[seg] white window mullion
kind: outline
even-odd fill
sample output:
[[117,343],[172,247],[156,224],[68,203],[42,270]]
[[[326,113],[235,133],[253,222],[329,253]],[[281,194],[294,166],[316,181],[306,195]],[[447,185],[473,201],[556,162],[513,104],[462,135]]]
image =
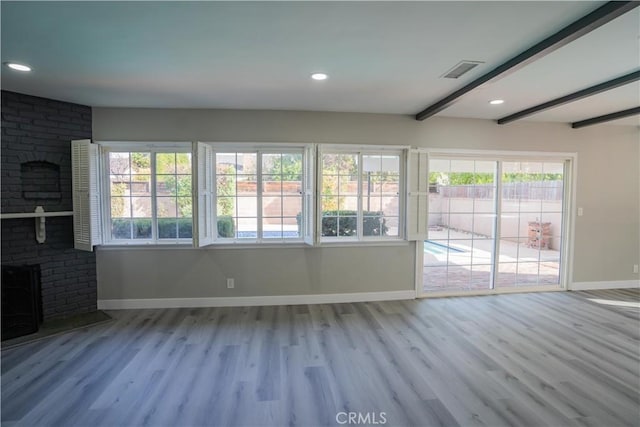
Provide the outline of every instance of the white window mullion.
[[501,229],[502,207],[503,202],[502,191],[503,186],[502,177],[502,161],[496,161],[496,168],[494,180],[496,184],[494,202],[495,204],[494,209],[496,213],[493,225],[493,233],[494,243],[492,249],[492,257],[493,261],[492,270],[490,277],[490,289],[495,289],[499,273],[499,262]]
[[157,243],[159,239],[159,233],[157,217],[157,202],[156,198],[157,194],[156,189],[157,184],[156,171],[156,157],[157,153],[151,151],[150,156],[150,161],[151,189],[151,202],[152,224],[152,242]]
[[363,171],[363,157],[362,152],[359,152],[357,156],[358,164],[358,171],[357,202],[357,236],[358,240],[362,240],[364,235],[363,230],[363,222],[364,224],[363,215],[363,178],[364,180]]
[[315,216],[314,239],[316,244],[320,245],[322,242],[322,209],[323,195],[322,191],[323,185],[323,163],[322,159],[323,153],[321,147],[317,147],[315,161],[313,164],[315,165],[315,187],[314,189],[316,198],[315,205],[315,210],[314,212]]
[[263,202],[262,198],[263,192],[262,160],[262,151],[257,151],[256,156],[256,170],[257,178],[256,176],[257,183],[256,187],[257,195],[257,216],[256,214],[257,222],[257,241],[262,243],[263,239],[263,229],[262,206]]
[[211,154],[211,162],[207,165],[205,161],[205,166],[212,172],[206,171],[202,174],[205,178],[210,177],[210,181],[207,185],[208,194],[210,195],[209,205],[211,210],[211,230],[213,239],[215,240],[219,239],[218,228],[218,213],[217,208],[218,204],[217,199],[218,188],[217,187],[218,179],[217,172],[216,153],[214,150]]

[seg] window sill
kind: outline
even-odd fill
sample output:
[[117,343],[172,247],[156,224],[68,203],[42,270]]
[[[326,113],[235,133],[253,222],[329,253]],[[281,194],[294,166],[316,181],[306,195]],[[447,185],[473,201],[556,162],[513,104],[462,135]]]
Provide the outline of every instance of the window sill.
[[401,239],[394,239],[392,240],[356,240],[340,241],[336,240],[324,241],[314,247],[316,247],[364,247],[387,246],[407,246],[409,243],[409,241]]
[[129,250],[134,249],[136,250],[141,249],[145,250],[152,249],[159,249],[163,250],[170,249],[189,249],[193,248],[193,242],[189,240],[187,241],[154,242],[133,242],[129,243],[121,242],[111,242],[105,243],[96,247],[99,250],[122,250],[124,249]]
[[249,249],[288,248],[311,248],[312,246],[308,245],[303,241],[295,240],[297,241],[285,242],[259,242],[255,241],[241,242],[217,242],[199,249],[211,250],[222,249],[222,250],[229,249]]

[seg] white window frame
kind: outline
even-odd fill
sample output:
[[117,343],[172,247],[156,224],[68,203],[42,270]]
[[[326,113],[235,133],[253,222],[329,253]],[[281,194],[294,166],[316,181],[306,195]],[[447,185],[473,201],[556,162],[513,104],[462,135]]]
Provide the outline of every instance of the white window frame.
[[[192,184],[192,237],[196,232],[196,218],[197,214],[193,197],[197,179],[195,175],[194,161],[191,142],[142,142],[120,141],[100,141],[96,143],[101,146],[101,172],[100,177],[102,192],[102,244],[106,246],[140,246],[155,245],[159,246],[172,245],[180,245],[191,246],[195,238],[176,238],[160,239],[157,235],[157,214],[155,153],[187,153],[192,154],[191,180]],[[152,226],[152,239],[113,239],[111,235],[111,207],[109,155],[112,152],[151,152],[151,168],[150,172],[151,182]]]
[[[406,174],[407,152],[408,147],[402,146],[370,145],[335,144],[323,144],[318,147],[317,162],[316,192],[317,196],[316,217],[316,233],[318,245],[355,245],[378,244],[386,242],[402,242],[406,235],[405,227],[406,221]],[[357,235],[344,237],[336,236],[322,236],[322,206],[323,154],[358,154],[358,184]],[[399,155],[399,181],[398,202],[399,206],[398,215],[398,236],[363,236],[363,214],[364,210],[362,205],[363,171],[362,157],[366,155],[391,155]]]
[[[211,239],[198,243],[199,247],[214,246],[274,246],[297,245],[313,245],[315,240],[313,223],[315,218],[309,213],[315,210],[315,182],[313,170],[315,163],[315,144],[280,143],[240,143],[198,142],[199,147],[206,146],[210,147],[212,155],[208,162],[202,162],[198,159],[198,167],[204,167],[209,168],[210,174],[203,174],[201,170],[197,173],[199,177],[207,176],[211,181],[209,185],[211,196]],[[222,238],[218,236],[216,153],[256,153],[257,199],[256,216],[257,226],[257,238]],[[301,236],[293,238],[264,238],[262,226],[262,154],[302,154],[301,220]],[[200,193],[197,197],[201,204],[204,199]],[[202,236],[202,229],[197,232]],[[198,187],[204,187],[199,182]],[[198,206],[199,211],[202,206]]]

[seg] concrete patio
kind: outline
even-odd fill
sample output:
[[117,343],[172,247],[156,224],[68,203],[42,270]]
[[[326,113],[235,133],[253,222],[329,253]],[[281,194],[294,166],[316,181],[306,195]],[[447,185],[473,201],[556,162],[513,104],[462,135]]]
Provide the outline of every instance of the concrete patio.
[[[491,257],[494,240],[480,235],[442,228],[435,228],[429,231],[429,241],[424,248],[423,287],[425,292],[459,291],[470,290],[490,290],[492,264]],[[560,251],[528,247],[526,237],[510,240],[504,239],[500,240],[499,266],[496,278],[496,288],[509,288],[529,286],[559,286]],[[435,243],[438,250],[433,250],[429,242]]]

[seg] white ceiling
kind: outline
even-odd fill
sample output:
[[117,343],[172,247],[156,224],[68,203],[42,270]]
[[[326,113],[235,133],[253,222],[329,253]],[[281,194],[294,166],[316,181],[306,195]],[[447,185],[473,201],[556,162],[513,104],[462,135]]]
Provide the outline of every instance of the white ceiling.
[[[21,61],[34,67],[31,73],[21,74],[2,68],[2,89],[95,106],[145,107],[269,109],[413,114],[600,6],[602,2],[242,2],[2,2],[2,61]],[[496,119],[534,105],[628,73],[640,68],[640,11],[636,9],[497,82],[479,88],[439,114],[445,116]],[[615,90],[533,116],[526,120],[577,121],[639,105],[640,85],[630,84]],[[461,60],[477,60],[485,63],[456,81],[439,77]],[[328,72],[330,79],[323,82],[310,81],[309,74],[318,71]],[[639,125],[638,117],[618,120],[611,123]],[[502,98],[507,102],[499,107],[488,106],[488,99]]]

